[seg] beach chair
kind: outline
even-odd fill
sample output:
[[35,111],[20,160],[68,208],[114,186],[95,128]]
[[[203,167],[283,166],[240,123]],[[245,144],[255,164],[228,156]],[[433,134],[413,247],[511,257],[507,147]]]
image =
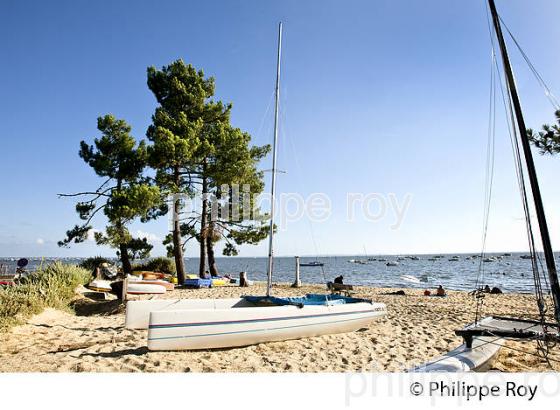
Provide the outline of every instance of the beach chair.
[[327,285],[327,289],[333,294],[343,295],[348,297],[352,296],[354,292],[351,292],[354,290],[352,285],[341,284],[339,283],[328,282]]

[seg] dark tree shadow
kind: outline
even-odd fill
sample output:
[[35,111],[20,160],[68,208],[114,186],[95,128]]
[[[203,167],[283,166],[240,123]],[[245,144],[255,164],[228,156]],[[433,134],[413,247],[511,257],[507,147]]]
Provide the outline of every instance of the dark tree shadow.
[[74,310],[77,316],[107,315],[112,315],[122,313],[125,311],[125,306],[121,300],[101,301],[93,301],[85,299],[80,299],[76,301],[71,305]]
[[120,331],[124,330],[124,326],[110,327],[70,327],[62,325],[57,324],[53,325],[41,324],[34,324],[31,326],[51,329],[59,327],[62,328],[73,331],[80,331],[84,332],[89,331],[109,332],[116,331]]
[[104,352],[96,353],[92,353],[86,352],[81,354],[81,356],[88,356],[100,358],[118,358],[129,355],[142,356],[149,352],[147,347],[143,346],[143,347],[127,349],[110,352],[102,353]]

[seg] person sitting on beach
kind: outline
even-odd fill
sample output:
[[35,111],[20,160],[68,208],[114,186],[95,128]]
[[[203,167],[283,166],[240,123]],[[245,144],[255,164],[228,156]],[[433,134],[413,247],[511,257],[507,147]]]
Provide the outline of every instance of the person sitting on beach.
[[443,287],[441,286],[443,285],[439,285],[437,290],[436,293],[437,296],[446,296],[446,293]]
[[343,276],[341,275],[339,276],[334,279],[334,283],[337,284],[343,284]]
[[424,291],[424,296],[429,296],[431,295],[431,291],[427,289]]
[[483,290],[484,293],[490,293],[491,291],[491,290],[489,286],[490,285],[486,285]]
[[503,293],[501,289],[497,287],[493,287],[490,291],[489,293],[494,294],[501,294]]

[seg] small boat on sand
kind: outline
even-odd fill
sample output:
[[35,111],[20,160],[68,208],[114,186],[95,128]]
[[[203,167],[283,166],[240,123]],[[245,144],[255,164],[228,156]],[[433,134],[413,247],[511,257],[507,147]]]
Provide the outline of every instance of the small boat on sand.
[[230,283],[229,279],[228,279],[221,277],[216,277],[212,278],[212,286],[214,287],[225,286],[229,284]]
[[140,294],[165,294],[167,290],[165,286],[158,284],[148,284],[136,282],[130,282],[127,287],[127,294],[137,295]]
[[138,281],[135,281],[131,283],[137,284],[156,285],[163,286],[168,291],[173,291],[175,287],[175,285],[169,282],[162,280],[142,280]]
[[196,289],[205,288],[211,288],[212,286],[212,279],[204,278],[187,278],[184,283],[184,286],[188,288]]
[[162,279],[166,276],[163,273],[150,271],[134,271],[133,274],[134,275],[142,277],[145,280],[155,280]]
[[111,285],[111,281],[100,279],[95,279],[89,283],[87,287],[92,290],[94,291],[103,292],[111,292],[112,290]]

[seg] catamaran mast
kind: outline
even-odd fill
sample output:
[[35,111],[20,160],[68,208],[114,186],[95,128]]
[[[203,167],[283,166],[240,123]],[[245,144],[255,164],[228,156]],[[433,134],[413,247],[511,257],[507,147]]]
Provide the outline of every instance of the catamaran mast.
[[499,16],[496,9],[494,0],[489,0],[489,5],[496,34],[501,51],[504,69],[508,84],[517,122],[518,129],[523,148],[524,154],[538,221],[549,278],[550,285],[554,303],[556,321],[560,323],[560,287],[547,223],[538,182],[533,158],[528,137],[513,73],[510,63],[506,46],[503,36]]
[[276,170],[277,151],[278,129],[279,107],[280,83],[281,54],[282,36],[282,22],[280,22],[278,28],[278,40],[277,63],[277,73],[275,91],[275,108],[274,131],[272,158],[271,198],[269,244],[268,265],[267,296],[271,295],[273,267],[273,260],[274,252],[273,248],[274,226],[274,206],[275,202],[274,198],[275,194]]

